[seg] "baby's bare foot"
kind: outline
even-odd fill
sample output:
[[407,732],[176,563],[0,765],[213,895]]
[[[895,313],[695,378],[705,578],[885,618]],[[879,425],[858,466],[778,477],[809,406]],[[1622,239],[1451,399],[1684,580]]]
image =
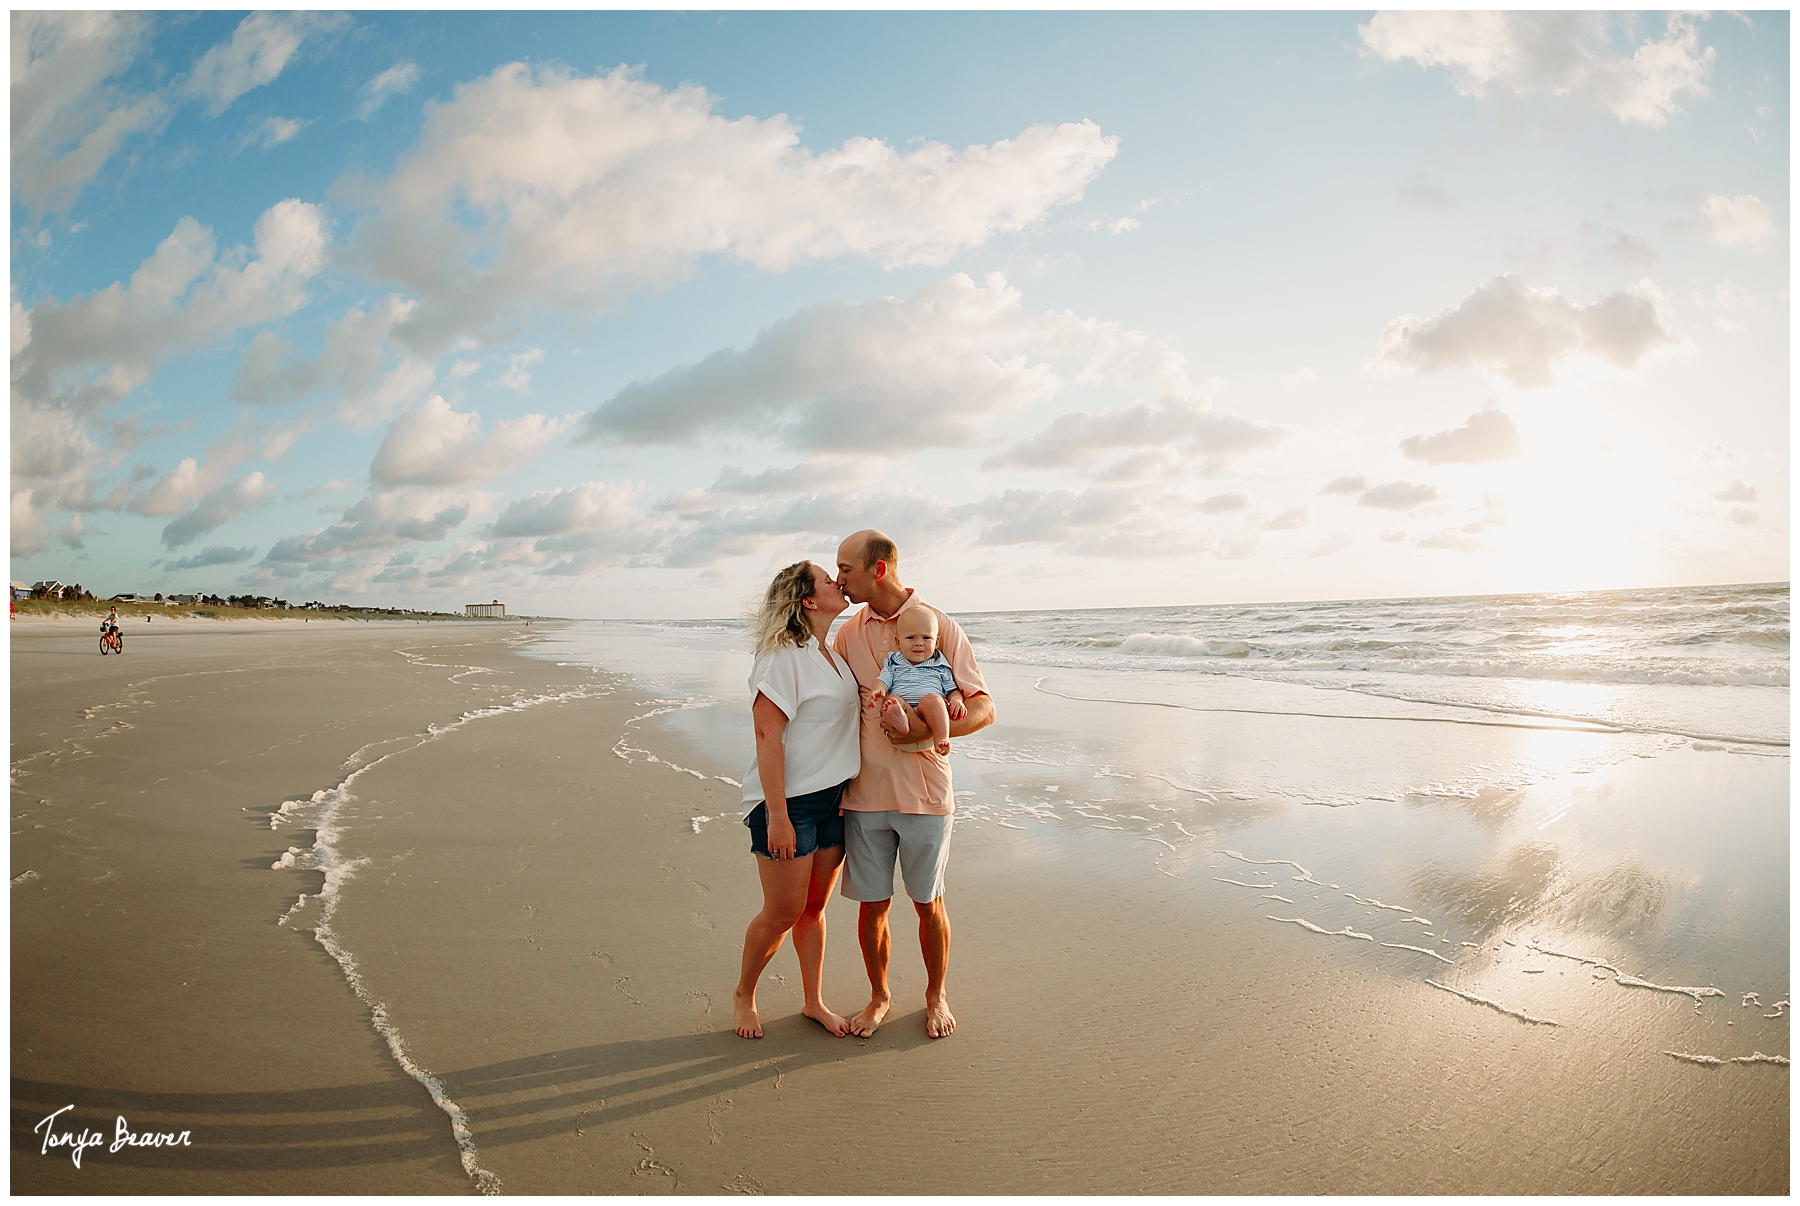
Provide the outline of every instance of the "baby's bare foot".
[[938,740],[934,747],[936,752],[942,756],[947,756],[951,748],[950,742],[946,740]]
[[760,1038],[764,1036],[753,995],[747,998],[734,991],[733,998],[735,1021],[735,1034],[745,1038]]
[[898,734],[904,734],[910,726],[904,709],[899,700],[891,696],[882,711],[882,720],[885,727]]
[[802,1008],[802,1015],[816,1021],[835,1036],[843,1036],[849,1033],[850,1022],[822,1005],[816,1007],[809,1005]]

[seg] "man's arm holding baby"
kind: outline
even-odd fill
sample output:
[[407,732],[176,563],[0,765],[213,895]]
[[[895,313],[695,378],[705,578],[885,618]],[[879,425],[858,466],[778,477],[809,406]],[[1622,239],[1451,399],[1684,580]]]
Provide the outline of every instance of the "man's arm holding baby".
[[[949,728],[949,736],[953,739],[971,734],[995,722],[996,712],[991,696],[984,692],[965,699],[966,714],[960,719],[952,719]],[[929,728],[919,717],[912,707],[900,701],[910,725],[905,734],[885,733],[892,745],[904,745],[926,740],[931,736]]]

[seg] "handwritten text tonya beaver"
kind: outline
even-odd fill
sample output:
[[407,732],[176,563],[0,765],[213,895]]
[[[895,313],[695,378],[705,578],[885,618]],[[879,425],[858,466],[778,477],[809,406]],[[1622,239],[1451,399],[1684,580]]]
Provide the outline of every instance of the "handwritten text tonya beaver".
[[[47,1154],[53,1148],[64,1147],[69,1149],[74,1165],[80,1167],[83,1153],[87,1148],[98,1146],[106,1142],[103,1132],[97,1130],[57,1131],[54,1125],[56,1117],[74,1108],[71,1103],[41,1120],[33,1129],[44,1133],[40,1154]],[[125,1147],[191,1146],[190,1131],[133,1133],[123,1115],[118,1115],[114,1138],[107,1150],[115,1154]]]

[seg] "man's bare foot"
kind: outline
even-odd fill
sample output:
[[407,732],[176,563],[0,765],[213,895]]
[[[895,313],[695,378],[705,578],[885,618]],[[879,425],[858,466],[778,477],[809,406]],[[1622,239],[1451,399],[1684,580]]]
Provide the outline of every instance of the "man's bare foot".
[[905,710],[898,698],[890,696],[882,711],[882,722],[885,728],[897,734],[903,734],[908,731],[909,723]]
[[834,1035],[841,1037],[847,1034],[849,1029],[849,1022],[822,1005],[816,1008],[809,1005],[802,1008],[802,1015],[817,1022]]
[[855,1036],[867,1038],[873,1035],[884,1020],[889,1010],[891,997],[873,997],[864,1009],[848,1021],[848,1033]]
[[943,756],[947,756],[951,749],[950,741],[946,740],[937,740],[934,747],[936,752]]
[[926,1012],[926,1027],[928,1036],[935,1039],[945,1037],[952,1033],[956,1027],[956,1022],[948,1006],[947,1000],[941,999],[932,1003],[928,998]]
[[746,1038],[763,1038],[763,1031],[753,997],[743,998],[734,989],[733,998],[735,1021],[735,1031],[738,1036]]

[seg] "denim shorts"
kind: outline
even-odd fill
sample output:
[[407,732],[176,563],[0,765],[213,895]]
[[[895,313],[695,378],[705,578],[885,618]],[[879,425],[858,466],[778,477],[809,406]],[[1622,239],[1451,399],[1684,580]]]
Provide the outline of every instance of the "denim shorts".
[[[796,834],[795,858],[803,858],[821,848],[844,846],[844,822],[839,810],[845,784],[841,783],[828,788],[787,799],[787,814]],[[743,821],[751,833],[751,851],[764,858],[772,858],[768,845],[768,808],[760,802]]]

